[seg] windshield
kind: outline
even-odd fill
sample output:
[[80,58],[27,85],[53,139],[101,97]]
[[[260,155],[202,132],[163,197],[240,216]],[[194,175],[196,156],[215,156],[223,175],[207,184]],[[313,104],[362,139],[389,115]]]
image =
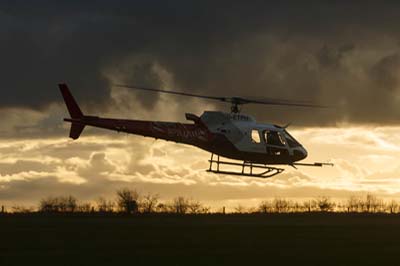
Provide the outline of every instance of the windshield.
[[286,142],[285,143],[285,138],[280,134],[282,133],[275,131],[271,131],[267,130],[263,132],[263,136],[266,144],[278,146],[285,146]]
[[294,147],[298,147],[302,145],[294,139],[285,129],[284,131],[283,130],[284,134],[284,135],[289,146],[293,148]]

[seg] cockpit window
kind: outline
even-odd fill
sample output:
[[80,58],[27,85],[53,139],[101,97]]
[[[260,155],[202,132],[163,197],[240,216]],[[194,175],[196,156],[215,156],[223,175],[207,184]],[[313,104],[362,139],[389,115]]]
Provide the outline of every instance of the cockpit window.
[[263,136],[265,141],[267,145],[284,146],[286,145],[285,138],[280,134],[282,133],[275,131],[271,131],[267,130],[263,132]]
[[278,136],[281,143],[281,144],[286,145],[286,143],[285,139],[282,134],[283,133],[278,132]]
[[254,143],[259,143],[261,142],[260,137],[258,130],[254,129],[251,132],[251,136],[253,144]]
[[284,134],[289,146],[293,148],[294,147],[298,147],[302,145],[296,141],[286,130],[284,130]]

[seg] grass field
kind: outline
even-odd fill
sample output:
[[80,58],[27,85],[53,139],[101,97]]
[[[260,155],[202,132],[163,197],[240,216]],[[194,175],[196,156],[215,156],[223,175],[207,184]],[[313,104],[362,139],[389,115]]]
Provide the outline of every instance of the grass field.
[[400,265],[400,216],[390,215],[336,214],[317,214],[233,215],[168,216],[161,215],[128,217],[112,216],[107,217],[93,216],[42,216],[36,215],[0,216],[0,265],[188,265]]

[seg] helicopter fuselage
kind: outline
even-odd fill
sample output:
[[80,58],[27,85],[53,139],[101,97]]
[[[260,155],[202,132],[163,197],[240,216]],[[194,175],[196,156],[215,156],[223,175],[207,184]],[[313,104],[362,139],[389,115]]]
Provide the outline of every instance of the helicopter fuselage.
[[[78,138],[80,134],[85,126],[90,126],[149,137],[191,145],[202,149],[223,157],[254,163],[263,164],[292,164],[307,157],[307,153],[300,143],[295,140],[284,128],[269,124],[259,124],[250,116],[243,114],[232,114],[219,112],[205,111],[201,117],[191,114],[186,114],[187,119],[193,121],[193,123],[183,123],[150,121],[115,119],[87,116],[65,119],[65,121],[72,123],[71,134],[71,138]],[[81,132],[73,132],[75,124],[75,129]]]

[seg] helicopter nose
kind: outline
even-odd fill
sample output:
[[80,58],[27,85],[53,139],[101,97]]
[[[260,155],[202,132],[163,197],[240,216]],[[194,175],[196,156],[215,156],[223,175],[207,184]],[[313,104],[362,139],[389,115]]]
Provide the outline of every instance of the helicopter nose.
[[308,155],[308,153],[305,148],[302,147],[301,150],[303,154],[303,158],[301,159],[305,159]]
[[294,150],[294,155],[295,161],[297,161],[305,159],[308,155],[308,154],[305,148],[301,147],[297,148],[299,149]]

